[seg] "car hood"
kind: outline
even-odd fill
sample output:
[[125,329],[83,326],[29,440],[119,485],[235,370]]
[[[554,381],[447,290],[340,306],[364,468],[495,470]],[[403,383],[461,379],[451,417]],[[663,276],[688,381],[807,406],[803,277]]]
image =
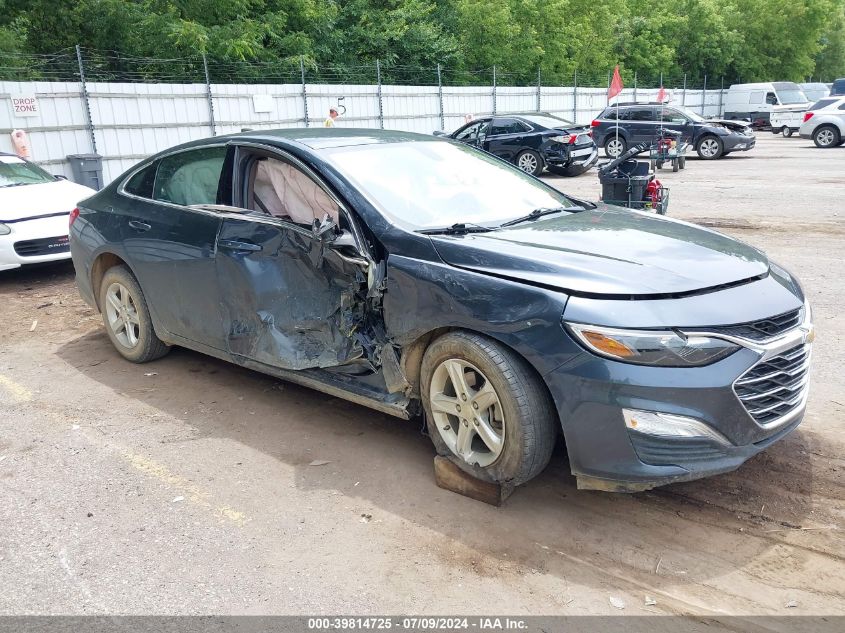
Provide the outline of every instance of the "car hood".
[[31,217],[62,212],[69,212],[76,206],[78,202],[96,193],[93,189],[65,180],[59,180],[45,183],[0,188],[0,222],[25,219]]
[[733,120],[713,118],[711,119],[707,119],[707,123],[719,125],[727,128],[733,131],[743,132],[752,126],[749,123]]
[[578,295],[628,297],[692,294],[765,276],[770,268],[765,255],[753,247],[713,231],[684,222],[644,213],[603,205],[594,210],[549,217],[486,233],[432,236],[433,243],[441,258],[450,265],[479,272],[559,289]]
[[804,103],[781,105],[773,105],[773,112],[802,112],[808,110],[812,105],[811,101]]

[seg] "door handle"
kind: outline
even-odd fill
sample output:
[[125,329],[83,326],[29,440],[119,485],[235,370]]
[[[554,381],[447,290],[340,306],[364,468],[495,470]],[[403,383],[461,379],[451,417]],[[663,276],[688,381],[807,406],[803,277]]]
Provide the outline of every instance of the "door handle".
[[217,245],[221,248],[234,251],[242,251],[257,252],[262,250],[262,246],[250,243],[232,240],[219,240]]
[[141,232],[147,231],[151,229],[151,225],[144,222],[139,221],[135,220],[130,220],[128,223],[129,226],[134,229]]

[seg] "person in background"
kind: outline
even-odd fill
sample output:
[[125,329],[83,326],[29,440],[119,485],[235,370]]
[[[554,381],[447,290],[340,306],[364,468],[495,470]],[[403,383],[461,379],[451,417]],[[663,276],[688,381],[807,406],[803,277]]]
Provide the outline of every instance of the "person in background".
[[334,122],[338,115],[338,110],[332,107],[329,111],[329,117],[324,121],[324,126],[328,128],[334,127]]

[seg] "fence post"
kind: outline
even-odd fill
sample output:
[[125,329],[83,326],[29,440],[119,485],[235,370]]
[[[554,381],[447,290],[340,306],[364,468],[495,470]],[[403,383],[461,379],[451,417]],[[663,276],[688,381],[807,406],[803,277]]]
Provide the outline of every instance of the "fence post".
[[304,114],[304,121],[305,127],[309,127],[309,121],[308,104],[306,88],[306,83],[304,62],[302,56],[300,56],[301,87],[302,88],[301,93],[303,102]]
[[212,136],[216,136],[216,130],[214,110],[209,73],[206,54],[202,53],[203,66],[206,86],[206,94],[209,113],[209,120]]
[[719,111],[717,114],[718,118],[723,116],[723,110],[724,88],[724,76],[721,79],[721,87],[719,97]]
[[497,110],[497,86],[496,67],[494,64],[493,69],[493,74],[492,97],[492,113],[495,117]]
[[606,101],[606,105],[610,106],[609,105],[609,101],[610,97],[609,94],[611,79],[611,74],[609,71],[607,74],[607,82]]
[[703,117],[705,114],[705,108],[707,89],[707,77],[705,73],[703,80],[703,87],[702,96],[701,111],[700,113]]
[[83,101],[84,109],[91,147],[94,154],[97,154],[95,132],[90,109],[90,103],[86,80],[82,55],[80,46],[77,44],[75,48],[77,57],[81,87],[81,94]]
[[638,95],[637,86],[637,73],[635,70],[634,75],[633,98],[634,102],[637,102],[637,93]]
[[577,122],[577,86],[578,88],[577,79],[577,67],[574,71],[573,88],[573,103],[572,118],[573,122]]
[[683,81],[682,102],[682,106],[685,106],[686,93],[687,85],[687,76],[684,72]]
[[382,85],[380,67],[380,62],[377,58],[376,62],[377,78],[378,111],[379,113],[379,124],[381,129],[384,129],[383,105],[382,94]]
[[541,112],[541,70],[538,66],[537,77],[536,102],[536,108],[537,112]]
[[442,78],[441,73],[441,66],[438,62],[437,67],[438,95],[439,103],[439,114],[441,130],[445,130],[444,102],[443,99]]

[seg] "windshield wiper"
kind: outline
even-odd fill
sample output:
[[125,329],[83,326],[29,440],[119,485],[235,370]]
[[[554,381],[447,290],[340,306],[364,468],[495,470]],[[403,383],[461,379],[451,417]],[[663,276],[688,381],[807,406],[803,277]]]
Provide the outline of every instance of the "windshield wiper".
[[15,183],[11,183],[3,185],[0,185],[0,188],[6,188],[10,187],[23,186],[31,184],[35,184],[33,183],[22,182],[19,182]]
[[456,223],[448,227],[441,227],[417,230],[418,233],[430,235],[435,234],[457,234],[476,233],[489,232],[495,230],[495,228],[471,223]]
[[500,227],[505,227],[528,221],[533,221],[541,217],[552,214],[567,211],[571,211],[584,210],[577,207],[557,207],[553,208],[541,208],[535,209],[526,215],[506,222],[501,224]]

